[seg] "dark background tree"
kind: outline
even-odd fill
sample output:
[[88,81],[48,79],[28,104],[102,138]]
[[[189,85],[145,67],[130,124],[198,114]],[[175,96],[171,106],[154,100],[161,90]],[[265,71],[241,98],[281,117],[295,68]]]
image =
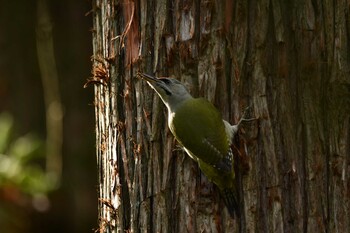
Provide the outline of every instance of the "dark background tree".
[[[52,0],[48,2],[51,20],[53,44],[59,82],[58,87],[64,112],[63,122],[62,171],[61,187],[46,194],[49,202],[37,202],[37,197],[31,194],[32,188],[25,181],[31,180],[36,173],[30,172],[26,177],[23,170],[18,171],[24,181],[18,185],[8,180],[4,182],[2,170],[5,162],[0,151],[0,233],[33,232],[91,232],[97,227],[96,164],[94,134],[93,94],[91,90],[82,89],[86,78],[90,76],[91,64],[90,58],[92,53],[91,35],[92,21],[91,15],[86,15],[91,9],[91,1]],[[18,0],[16,1],[1,1],[0,18],[0,115],[6,112],[13,120],[13,126],[9,145],[13,145],[19,139],[28,139],[27,135],[35,135],[35,140],[30,142],[38,142],[45,143],[47,134],[45,112],[44,93],[38,61],[37,46],[37,1]],[[45,168],[45,151],[41,145],[40,149],[33,152],[33,158],[30,162],[31,168]],[[0,136],[4,133],[0,129]]]
[[[107,232],[113,230],[143,232],[349,232],[350,224],[349,208],[350,102],[349,48],[350,26],[349,3],[345,1],[177,1],[139,1],[125,0],[120,2],[110,1],[93,1],[93,78],[88,82],[95,85],[97,152],[99,171],[99,209],[100,231]],[[196,164],[176,148],[176,144],[166,125],[166,111],[159,99],[148,86],[135,78],[137,71],[164,76],[176,77],[187,85],[194,96],[203,96],[216,105],[231,124],[237,122],[245,106],[252,105],[252,114],[259,119],[256,124],[246,126],[241,133],[240,142],[242,152],[239,164],[249,164],[249,169],[238,172],[241,199],[242,217],[234,220],[230,219],[214,188],[200,172]]]

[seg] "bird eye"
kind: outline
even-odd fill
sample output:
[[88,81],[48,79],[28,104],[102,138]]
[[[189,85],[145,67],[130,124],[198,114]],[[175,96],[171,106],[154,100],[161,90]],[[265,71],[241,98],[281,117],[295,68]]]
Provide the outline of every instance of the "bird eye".
[[170,84],[170,80],[166,79],[160,79],[166,84]]
[[166,94],[169,96],[170,96],[173,94],[170,92],[166,89],[164,89]]
[[172,94],[170,90],[168,89],[168,85],[172,83],[171,82],[169,79],[163,78],[159,80],[161,80],[165,85],[166,83],[166,86],[162,87],[166,94],[166,95],[171,96]]

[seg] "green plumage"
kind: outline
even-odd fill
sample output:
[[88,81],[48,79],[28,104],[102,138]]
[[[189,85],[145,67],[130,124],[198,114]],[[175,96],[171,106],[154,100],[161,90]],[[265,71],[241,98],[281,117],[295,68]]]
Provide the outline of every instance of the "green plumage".
[[177,140],[181,143],[185,150],[198,164],[203,173],[214,183],[217,185],[226,204],[231,215],[233,216],[235,210],[239,216],[235,186],[235,175],[233,167],[233,155],[230,147],[233,134],[234,134],[232,126],[226,122],[224,124],[220,112],[209,102],[202,98],[193,98],[182,83],[175,79],[169,78],[155,78],[146,74],[140,74],[158,94],[168,109],[168,124],[170,129]]
[[226,134],[225,127],[220,114],[212,104],[203,98],[199,98],[197,99],[190,99],[186,101],[177,108],[176,113],[173,114],[173,118],[171,122],[169,122],[169,126],[176,139],[197,158],[205,163],[214,164],[224,157],[229,149],[228,139]]
[[[193,159],[197,161],[201,170],[211,181],[217,185],[232,216],[234,211],[238,212],[238,208],[235,196],[236,194],[234,181],[235,175],[234,175],[232,154],[230,146],[230,140],[225,130],[225,126],[220,113],[210,102],[202,98],[193,98],[185,101],[177,108],[176,113],[171,113],[173,114],[169,121],[169,126],[176,139],[181,143]],[[231,162],[231,166],[220,167],[221,162],[225,160],[226,162]],[[231,156],[230,161],[227,157]]]

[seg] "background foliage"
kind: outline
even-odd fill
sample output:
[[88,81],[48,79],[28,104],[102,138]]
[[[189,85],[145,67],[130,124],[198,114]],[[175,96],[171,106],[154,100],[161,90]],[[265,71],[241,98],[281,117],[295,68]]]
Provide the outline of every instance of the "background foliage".
[[59,87],[64,110],[63,127],[63,172],[61,185],[57,190],[45,179],[45,141],[46,137],[45,110],[43,91],[38,63],[36,44],[36,1],[18,0],[16,1],[1,1],[0,14],[0,164],[0,232],[4,233],[31,232],[91,232],[96,226],[96,177],[93,121],[94,117],[92,105],[92,90],[82,89],[86,78],[90,76],[91,36],[91,17],[85,15],[91,8],[91,3],[87,1],[49,1],[53,30],[54,47],[59,79]]

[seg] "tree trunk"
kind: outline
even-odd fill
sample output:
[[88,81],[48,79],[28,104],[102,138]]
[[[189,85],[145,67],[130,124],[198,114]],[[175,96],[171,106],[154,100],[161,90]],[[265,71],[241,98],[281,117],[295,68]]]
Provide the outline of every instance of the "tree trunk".
[[[130,0],[116,1],[95,0],[93,4],[93,77],[87,82],[95,84],[96,141],[99,182],[99,225],[101,232],[303,232],[350,232],[350,73],[350,11],[348,1],[255,1],[251,0],[201,1]],[[246,106],[252,106],[251,115],[259,119],[254,123],[246,124],[240,135],[239,145],[242,153],[236,159],[236,172],[240,194],[241,218],[231,219],[215,188],[201,173],[198,167],[177,145],[167,126],[167,112],[157,95],[142,81],[135,78],[138,71],[159,76],[175,77],[187,85],[193,95],[207,98],[220,110],[224,119],[236,124]]]

